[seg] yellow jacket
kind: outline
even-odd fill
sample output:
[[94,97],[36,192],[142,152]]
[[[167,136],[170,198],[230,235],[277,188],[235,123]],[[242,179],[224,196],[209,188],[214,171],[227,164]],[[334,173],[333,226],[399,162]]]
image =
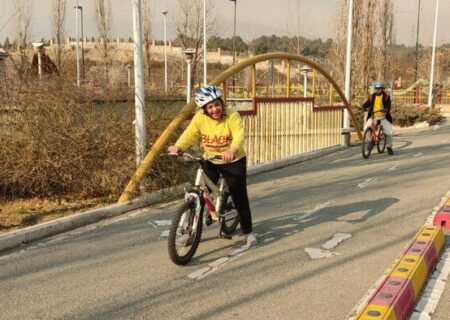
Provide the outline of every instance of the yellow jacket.
[[[234,162],[245,156],[244,145],[245,135],[242,120],[238,112],[224,108],[224,112],[221,120],[215,120],[205,114],[203,110],[199,110],[195,115],[186,129],[174,145],[185,151],[197,141],[200,140],[207,156],[211,156],[220,155],[232,147],[238,150]],[[223,163],[221,160],[211,162],[218,163]]]

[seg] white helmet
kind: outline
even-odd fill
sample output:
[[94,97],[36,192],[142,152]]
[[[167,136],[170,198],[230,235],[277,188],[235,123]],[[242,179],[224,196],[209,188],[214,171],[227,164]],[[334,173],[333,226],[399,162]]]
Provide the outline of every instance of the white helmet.
[[216,86],[212,85],[207,85],[197,90],[195,97],[195,101],[198,108],[200,108],[217,99],[221,98],[223,95],[222,91]]

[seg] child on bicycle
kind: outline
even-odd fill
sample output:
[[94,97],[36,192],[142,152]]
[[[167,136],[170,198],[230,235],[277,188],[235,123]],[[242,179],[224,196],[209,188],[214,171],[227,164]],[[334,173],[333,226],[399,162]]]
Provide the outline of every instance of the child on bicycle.
[[216,160],[206,161],[203,169],[206,175],[216,184],[221,173],[228,186],[230,194],[238,214],[241,226],[242,232],[246,237],[247,245],[249,246],[256,245],[257,240],[252,231],[252,219],[247,192],[246,175],[246,155],[243,148],[245,137],[242,120],[238,112],[232,111],[227,109],[222,99],[223,93],[217,86],[207,85],[196,91],[195,100],[197,106],[200,110],[196,113],[186,129],[179,138],[174,145],[168,147],[168,153],[177,153],[188,148],[193,145],[196,141],[201,140],[206,156],[221,156],[223,160]]
[[390,97],[384,90],[385,86],[383,82],[376,81],[372,84],[375,91],[368,99],[363,105],[364,112],[368,112],[367,119],[368,119],[365,125],[364,130],[369,127],[373,125],[374,120],[380,121],[386,135],[387,149],[389,155],[393,155],[393,151],[392,122],[392,117],[390,112],[391,106],[391,102]]

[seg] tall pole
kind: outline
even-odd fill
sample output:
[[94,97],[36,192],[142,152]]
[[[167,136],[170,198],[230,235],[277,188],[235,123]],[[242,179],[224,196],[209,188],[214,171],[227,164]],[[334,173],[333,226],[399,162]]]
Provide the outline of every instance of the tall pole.
[[145,102],[144,81],[143,53],[142,34],[141,11],[141,0],[132,0],[133,10],[133,27],[134,49],[134,65],[135,87],[135,131],[136,153],[136,163],[137,168],[143,159],[146,152],[145,119],[144,106]]
[[[419,39],[420,21],[420,12],[421,0],[419,0],[418,3],[418,8],[417,23],[416,38],[415,57],[415,82],[417,82],[418,78],[418,69],[419,51]],[[416,103],[418,102],[417,100]]]
[[428,106],[431,107],[432,105],[432,101],[433,93],[432,91],[433,85],[435,58],[435,49],[436,45],[437,29],[438,18],[439,4],[439,0],[436,0],[436,9],[435,16],[434,31],[433,40],[432,57],[429,86],[428,99]]
[[191,99],[191,64],[190,60],[187,64],[187,80],[186,99],[187,103],[189,103]]
[[307,74],[305,71],[304,76],[304,83],[303,85],[304,87],[303,90],[304,88],[303,93],[303,97],[306,98],[307,96]]
[[230,0],[234,2],[234,24],[233,41],[233,52],[234,50],[233,59],[233,66],[235,65],[236,61],[236,20],[237,0]]
[[168,93],[168,76],[167,71],[168,70],[167,63],[167,36],[166,19],[166,15],[168,12],[168,11],[164,9],[162,11],[164,22],[164,67],[165,65],[164,74],[164,90],[166,97]]
[[85,66],[84,47],[84,28],[83,23],[84,25],[83,16],[83,8],[84,7],[80,6],[81,16],[81,40],[82,38],[81,47],[81,57],[82,55],[81,61],[82,65],[81,72],[81,78],[84,82],[85,76]]
[[78,0],[77,0],[75,9],[76,9],[76,51],[77,72],[77,85],[79,88],[80,84],[80,63],[79,44],[79,32],[78,19],[79,21],[78,14]]
[[[352,35],[352,29],[353,7],[353,0],[349,0],[348,22],[347,33],[347,40],[346,57],[346,61],[345,84],[345,96],[350,104],[350,83],[351,77],[351,57]],[[350,129],[350,121],[348,112],[345,108],[344,113],[344,129]]]
[[204,86],[208,85],[207,84],[207,43],[206,24],[206,0],[204,0],[203,3],[203,32],[204,36],[203,37],[204,61]]

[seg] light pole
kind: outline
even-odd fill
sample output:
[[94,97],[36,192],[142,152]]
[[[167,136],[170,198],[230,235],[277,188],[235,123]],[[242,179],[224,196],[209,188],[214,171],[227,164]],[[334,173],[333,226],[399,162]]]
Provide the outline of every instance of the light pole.
[[439,0],[436,0],[436,10],[435,14],[434,33],[433,40],[432,57],[429,86],[428,99],[428,106],[431,107],[432,105],[432,101],[433,93],[432,91],[433,85],[435,58],[435,49],[436,45],[437,27],[438,20],[439,4]]
[[207,84],[207,43],[206,24],[206,0],[204,0],[203,3],[203,30],[204,36],[203,46],[204,54],[203,52],[204,58],[204,86],[208,85]]
[[5,76],[6,72],[4,72],[4,60],[9,56],[8,52],[7,52],[2,48],[0,48],[0,78],[4,76]]
[[79,88],[80,84],[80,64],[79,45],[79,28],[78,24],[79,20],[78,15],[78,9],[79,5],[78,4],[78,0],[76,2],[76,6],[74,7],[76,14],[76,38],[76,52],[77,70],[77,85]]
[[141,13],[141,0],[132,0],[133,10],[133,28],[134,50],[134,66],[135,88],[135,132],[136,154],[136,165],[138,168],[146,153],[146,135],[145,112],[144,108],[145,102],[144,79],[143,52],[142,30]]
[[83,7],[77,5],[77,6],[73,8],[81,10],[80,11],[81,17],[81,40],[82,38],[81,45],[81,81],[84,81],[85,77],[85,68],[84,49],[84,32],[83,13]]
[[[415,82],[417,82],[418,78],[418,61],[419,57],[418,50],[419,43],[420,17],[420,12],[421,0],[419,0],[418,3],[418,8],[417,23],[416,38],[415,57]],[[416,103],[418,102],[417,100]]]
[[233,2],[234,2],[234,23],[233,40],[233,52],[234,50],[233,57],[233,66],[235,65],[236,59],[236,14],[237,0],[229,0]]
[[35,42],[32,44],[36,51],[37,51],[38,63],[38,77],[40,81],[42,78],[42,54],[44,46],[44,44],[43,43],[39,43]]
[[306,98],[307,96],[307,77],[308,75],[312,70],[309,66],[305,65],[300,69],[302,74],[303,74],[304,78],[303,91],[303,97]]
[[[350,101],[351,67],[351,57],[352,35],[352,31],[353,9],[353,0],[348,0],[349,2],[348,20],[347,33],[346,61],[345,84],[345,97],[350,105]],[[347,108],[344,111],[344,130],[350,130],[350,123],[349,114]]]
[[191,64],[194,58],[195,54],[195,50],[190,48],[189,48],[184,51],[183,52],[187,66],[187,83],[186,96],[187,94],[186,100],[188,104],[190,102],[191,94]]
[[162,12],[164,21],[164,63],[165,67],[164,72],[165,72],[164,85],[164,91],[166,96],[167,96],[168,90],[168,79],[167,71],[168,73],[167,62],[167,35],[166,20],[166,16],[168,12],[166,9],[164,9],[160,12]]

